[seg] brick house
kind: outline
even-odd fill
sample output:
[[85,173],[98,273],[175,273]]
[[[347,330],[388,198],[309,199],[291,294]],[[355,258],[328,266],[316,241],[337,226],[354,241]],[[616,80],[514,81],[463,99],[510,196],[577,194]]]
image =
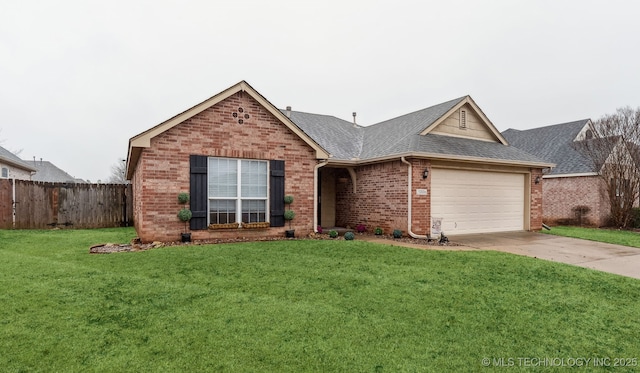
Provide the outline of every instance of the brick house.
[[[577,224],[599,226],[606,226],[610,213],[610,206],[604,182],[595,170],[590,160],[576,149],[574,143],[585,139],[592,123],[590,118],[576,121],[525,130],[508,129],[502,133],[512,146],[517,147],[529,153],[556,164],[551,171],[543,175],[543,221],[548,224]],[[586,212],[582,206],[589,208]]]
[[[127,177],[133,184],[135,226],[142,241],[173,241],[179,238],[184,225],[175,217],[178,211],[177,194],[187,191],[191,194],[190,207],[193,213],[190,228],[194,240],[238,237],[259,238],[285,235],[283,196],[292,195],[295,199],[290,207],[296,214],[291,224],[297,236],[304,236],[319,227],[366,225],[369,230],[379,226],[388,232],[396,228],[413,237],[426,237],[442,230],[448,235],[515,230],[539,230],[542,223],[542,185],[535,182],[551,164],[507,144],[505,139],[470,97],[466,96],[366,127],[330,116],[278,109],[247,83],[242,81],[207,100],[130,139],[127,163]],[[246,229],[252,222],[265,222],[266,227]]]

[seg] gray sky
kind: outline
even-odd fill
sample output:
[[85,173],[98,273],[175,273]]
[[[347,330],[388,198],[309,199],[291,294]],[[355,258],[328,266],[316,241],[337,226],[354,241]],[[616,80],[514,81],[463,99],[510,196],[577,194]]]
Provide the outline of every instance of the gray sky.
[[21,158],[47,159],[74,176],[95,181],[108,178],[111,165],[126,157],[128,139],[244,79],[280,109],[290,104],[294,110],[331,115],[352,121],[351,112],[357,111],[359,124],[368,125],[469,94],[501,132],[509,128],[524,129],[588,118],[596,119],[623,106],[640,107],[640,28],[637,24],[640,2],[575,0],[535,1],[359,1],[287,1],[281,0],[187,1],[0,0],[0,139],[8,150],[22,149]]

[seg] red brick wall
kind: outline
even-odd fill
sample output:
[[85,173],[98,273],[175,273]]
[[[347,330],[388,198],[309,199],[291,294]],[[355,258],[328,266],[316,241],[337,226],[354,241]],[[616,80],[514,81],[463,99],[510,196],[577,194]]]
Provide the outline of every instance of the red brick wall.
[[[401,229],[406,236],[408,232],[407,218],[408,210],[408,165],[397,160],[383,163],[356,167],[356,193],[353,193],[353,185],[348,172],[344,169],[338,170],[337,178],[347,179],[347,182],[338,182],[336,189],[336,226],[355,228],[357,224],[364,224],[370,233],[377,227],[382,228],[388,235],[395,229]],[[429,160],[411,160],[413,177],[412,190],[412,231],[417,234],[427,234],[430,226],[430,196],[416,196],[416,189],[430,189],[430,179],[423,180],[422,176],[424,169],[430,166]]]
[[[346,180],[342,182],[338,182],[336,188],[336,226],[355,228],[357,224],[361,223],[366,225],[368,231],[372,232],[375,227],[380,226],[388,235],[395,229],[401,229],[406,236],[408,232],[407,217],[408,211],[407,182],[408,166],[399,160],[383,163],[356,167],[356,193],[354,193],[351,179],[348,172],[344,169],[337,169],[336,178]],[[413,233],[421,235],[430,234],[431,184],[431,176],[423,180],[423,173],[425,169],[431,170],[431,164],[429,160],[419,159],[408,159],[412,166],[412,225],[411,229]],[[542,182],[535,185],[535,178],[542,175],[541,169],[531,169],[530,212],[530,230],[538,230],[542,229],[543,215]],[[427,189],[427,195],[417,195],[417,189]]]
[[[313,229],[313,174],[316,163],[314,150],[247,94],[240,92],[153,138],[150,147],[143,150],[133,178],[135,223],[138,234],[142,241],[177,241],[185,226],[176,216],[181,206],[177,203],[177,194],[189,191],[189,155],[193,154],[210,156],[267,160],[274,159],[285,160],[285,194],[293,195],[295,200],[291,207],[297,214],[291,225],[297,236],[306,235]],[[235,229],[227,230],[199,230],[191,232],[193,240],[211,240],[237,237],[260,238],[271,236],[283,236],[287,227],[252,230]],[[243,118],[243,125],[237,122]],[[244,118],[245,114],[249,115],[248,119]]]
[[[531,189],[530,192],[530,230],[533,231],[541,230],[544,216],[543,195],[543,188],[542,169],[531,169],[530,180]],[[539,178],[539,184],[535,183],[536,178]]]
[[575,218],[575,212],[571,210],[577,206],[587,206],[591,209],[586,216],[589,221],[582,224],[587,225],[602,226],[606,225],[609,214],[609,203],[603,190],[602,180],[596,176],[584,176],[580,177],[547,178],[543,180],[543,200],[544,222],[548,224],[555,224]]
[[386,233],[390,233],[394,229],[400,229],[406,232],[407,228],[407,166],[398,161],[356,167],[356,193],[353,192],[353,186],[349,173],[344,169],[338,169],[336,176],[337,180],[346,178],[346,182],[337,181],[336,190],[336,226],[355,228],[357,224],[365,224],[368,231],[372,232],[375,227],[381,227]]

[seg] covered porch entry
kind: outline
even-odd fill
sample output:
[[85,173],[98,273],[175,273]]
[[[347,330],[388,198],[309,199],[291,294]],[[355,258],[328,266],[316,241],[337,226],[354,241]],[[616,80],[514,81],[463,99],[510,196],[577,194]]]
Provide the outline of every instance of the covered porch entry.
[[354,195],[356,190],[356,174],[353,168],[349,167],[338,167],[326,166],[318,169],[318,178],[317,221],[324,231],[334,229],[341,233],[350,230],[347,222],[348,218],[346,215],[350,209],[350,196]]

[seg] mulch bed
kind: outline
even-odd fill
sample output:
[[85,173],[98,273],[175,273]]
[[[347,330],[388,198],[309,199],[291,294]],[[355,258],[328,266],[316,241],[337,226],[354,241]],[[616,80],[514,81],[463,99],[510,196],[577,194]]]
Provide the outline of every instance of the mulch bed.
[[[345,241],[344,236],[339,236],[335,238],[331,238],[328,234],[311,233],[310,235],[302,238],[269,237],[260,240],[244,238],[228,239],[202,240],[197,240],[188,243],[176,242],[163,242],[141,243],[138,238],[133,239],[130,244],[120,244],[108,243],[98,244],[90,247],[89,253],[94,254],[104,254],[122,252],[134,252],[163,247],[178,246],[215,244],[228,243],[289,240],[304,239],[324,240]],[[409,237],[395,238],[391,235],[374,235],[366,233],[355,233],[355,241],[360,236],[367,236],[391,241],[389,242],[400,242],[428,246],[460,246],[459,244],[451,242],[441,243],[437,239],[431,240],[421,239],[417,239]],[[366,238],[360,237],[361,240]]]

